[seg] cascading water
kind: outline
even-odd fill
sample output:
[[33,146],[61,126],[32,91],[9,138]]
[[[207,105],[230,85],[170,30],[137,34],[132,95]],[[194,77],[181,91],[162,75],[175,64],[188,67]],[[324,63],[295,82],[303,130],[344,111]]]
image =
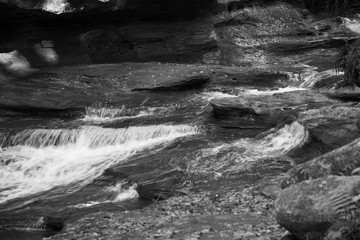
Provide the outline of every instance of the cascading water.
[[13,135],[7,136],[0,150],[0,203],[50,190],[62,186],[66,186],[66,192],[72,192],[102,174],[103,171],[113,164],[124,160],[138,152],[147,149],[166,143],[180,137],[196,134],[198,131],[196,127],[185,125],[157,125],[155,126],[132,127],[121,129],[109,129],[98,127],[82,127],[78,129],[63,129],[49,130],[43,129],[27,130]]
[[[308,141],[309,136],[308,132],[304,126],[297,122],[293,122],[292,124],[286,125],[282,128],[277,130],[272,130],[265,136],[259,139],[257,138],[247,138],[241,139],[232,143],[223,144],[209,149],[204,149],[197,157],[196,161],[192,162],[191,169],[198,169],[223,173],[247,169],[251,164],[265,158],[269,159],[279,157],[284,155],[290,151],[301,146]],[[216,158],[216,161],[211,160]]]
[[206,96],[208,100],[216,99],[233,97],[244,96],[258,95],[259,96],[266,96],[273,95],[279,93],[283,93],[295,91],[301,91],[306,90],[305,88],[301,87],[293,87],[289,86],[291,87],[277,88],[279,89],[269,90],[250,89],[238,88],[234,88],[231,94],[227,93],[217,92],[219,91],[205,93],[205,97]]
[[[215,188],[227,187],[224,182],[240,176],[247,181],[253,181],[254,174],[267,175],[272,174],[268,164],[272,163],[287,167],[289,163],[281,160],[291,160],[289,152],[302,146],[308,139],[307,129],[298,122],[275,128],[257,137],[263,128],[229,128],[225,126],[238,126],[237,119],[227,125],[227,119],[216,119],[208,100],[226,97],[259,97],[292,91],[306,90],[298,87],[271,88],[267,86],[255,88],[251,87],[237,86],[230,89],[226,86],[215,86],[211,90],[167,93],[140,93],[122,94],[106,101],[101,105],[87,106],[81,116],[76,111],[78,119],[70,118],[55,120],[52,115],[46,118],[30,115],[29,120],[36,119],[35,126],[31,122],[21,125],[10,122],[0,128],[0,210],[4,224],[0,224],[0,237],[7,235],[10,229],[25,231],[42,231],[47,222],[40,220],[49,216],[61,219],[73,219],[98,211],[129,211],[142,207],[147,204],[140,200],[144,194],[151,196],[159,190],[182,190],[189,187],[201,191],[208,188],[208,184]],[[139,191],[139,186],[151,186],[144,192]],[[274,173],[279,174],[284,169],[278,168]],[[23,221],[24,217],[30,217],[28,221]],[[14,223],[13,215],[19,221]],[[1,233],[5,229],[5,235]]]
[[130,119],[142,117],[151,116],[155,114],[160,114],[165,112],[170,109],[166,107],[147,107],[149,108],[142,107],[138,108],[130,109],[124,105],[120,108],[98,107],[86,107],[85,112],[85,116],[82,121],[89,122],[106,122],[118,120]]

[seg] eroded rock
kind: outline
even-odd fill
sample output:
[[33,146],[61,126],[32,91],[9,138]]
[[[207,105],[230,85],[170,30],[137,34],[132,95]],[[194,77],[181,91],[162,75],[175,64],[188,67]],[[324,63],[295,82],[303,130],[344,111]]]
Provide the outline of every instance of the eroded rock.
[[327,177],[303,182],[292,186],[282,191],[279,196],[276,202],[276,219],[280,224],[299,239],[303,240],[328,239],[326,240],[345,239],[357,239],[358,236],[354,238],[347,238],[356,231],[359,223],[360,211],[359,203],[360,195],[360,177],[334,176]]

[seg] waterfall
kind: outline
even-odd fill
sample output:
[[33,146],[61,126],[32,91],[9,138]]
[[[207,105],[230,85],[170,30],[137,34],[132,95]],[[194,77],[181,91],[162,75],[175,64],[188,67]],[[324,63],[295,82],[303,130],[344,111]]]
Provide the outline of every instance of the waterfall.
[[82,121],[91,122],[106,122],[118,120],[138,118],[140,117],[151,116],[157,114],[162,114],[168,111],[173,110],[174,107],[151,107],[127,108],[124,104],[121,108],[98,107],[85,107],[85,116]]
[[133,127],[118,129],[95,127],[82,127],[78,129],[39,129],[27,130],[13,134],[7,133],[1,134],[0,139],[6,138],[0,149],[0,204],[13,199],[39,193],[58,187],[67,186],[66,191],[72,191],[90,182],[113,164],[120,162],[140,151],[152,148],[160,144],[164,144],[178,138],[198,133],[197,127],[185,125],[156,125],[152,126]]

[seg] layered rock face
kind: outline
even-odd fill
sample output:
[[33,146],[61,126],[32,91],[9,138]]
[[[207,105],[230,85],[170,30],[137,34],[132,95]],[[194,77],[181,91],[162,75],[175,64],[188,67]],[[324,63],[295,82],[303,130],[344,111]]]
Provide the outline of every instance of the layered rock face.
[[[169,2],[164,0],[148,1],[143,0],[75,1],[40,1],[2,0],[0,4],[0,26],[2,30],[2,37],[0,41],[0,52],[5,53],[16,51],[27,59],[33,67],[40,67],[58,65],[71,65],[99,63],[113,63],[129,61],[143,62],[152,61],[186,63],[196,63],[227,64],[242,66],[265,66],[279,63],[288,65],[300,62],[311,62],[321,65],[332,64],[336,47],[352,40],[352,35],[337,20],[318,20],[306,9],[306,1],[290,1],[286,2],[266,1],[192,0],[194,1],[177,0]],[[360,6],[353,5],[352,10]],[[311,57],[315,52],[316,58]]]

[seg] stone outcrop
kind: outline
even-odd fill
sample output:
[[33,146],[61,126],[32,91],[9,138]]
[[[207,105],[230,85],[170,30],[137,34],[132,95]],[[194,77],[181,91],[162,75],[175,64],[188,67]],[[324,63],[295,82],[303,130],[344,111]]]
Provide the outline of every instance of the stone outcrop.
[[281,185],[283,189],[293,184],[308,180],[324,177],[330,175],[351,175],[352,171],[359,167],[360,167],[360,140],[358,139],[349,144],[337,149],[330,152],[312,160],[294,167],[285,175]]
[[328,240],[343,239],[357,239],[359,236],[357,230],[359,226],[360,209],[359,205],[360,195],[360,178],[357,176],[351,177],[329,176],[324,178],[308,181],[293,185],[281,192],[276,202],[276,217],[278,222],[285,228],[300,240],[311,240],[324,239]]
[[2,30],[2,38],[0,42],[0,53],[8,53],[16,50],[26,58],[34,68],[56,65],[70,65],[102,63],[115,63],[129,61],[143,62],[152,61],[186,63],[197,63],[227,64],[239,66],[266,66],[276,64],[291,66],[299,62],[307,62],[317,66],[333,66],[334,58],[337,53],[337,48],[356,38],[356,35],[346,28],[342,22],[328,19],[315,20],[302,1],[279,2],[275,1],[253,1],[197,0],[176,0],[171,2],[164,0],[151,1],[141,0],[121,0],[99,1],[94,0],[80,1],[56,1],[70,7],[62,14],[40,11],[51,0],[41,1],[3,0],[0,4],[0,26]]

